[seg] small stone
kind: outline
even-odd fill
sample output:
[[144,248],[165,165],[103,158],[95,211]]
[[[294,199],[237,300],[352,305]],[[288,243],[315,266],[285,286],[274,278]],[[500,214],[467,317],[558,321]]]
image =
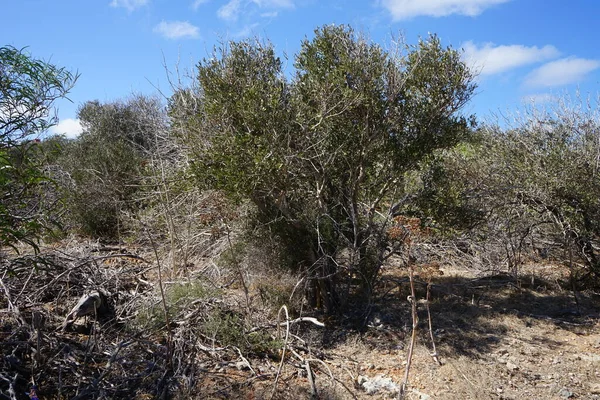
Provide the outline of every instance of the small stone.
[[565,399],[573,398],[575,394],[566,388],[563,388],[558,392],[559,396],[560,396]]
[[600,362],[600,355],[596,354],[588,353],[584,353],[586,354],[580,354],[580,357],[582,360],[594,362]]
[[248,370],[249,368],[249,367],[246,362],[242,361],[240,361],[235,364],[235,366],[236,368],[241,371],[244,370]]
[[417,395],[419,400],[431,400],[431,396],[429,395],[419,391],[415,389],[412,389],[412,392]]
[[519,369],[519,366],[514,363],[510,361],[509,360],[506,364],[507,368],[511,371],[515,371]]

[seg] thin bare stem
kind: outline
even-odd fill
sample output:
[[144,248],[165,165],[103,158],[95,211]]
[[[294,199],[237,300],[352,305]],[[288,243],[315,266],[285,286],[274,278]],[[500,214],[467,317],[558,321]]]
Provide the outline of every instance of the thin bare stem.
[[172,370],[172,356],[173,352],[172,341],[173,336],[165,294],[163,284],[161,263],[156,244],[153,239],[151,234],[146,226],[145,228],[146,232],[151,243],[153,250],[157,263],[157,267],[159,282],[159,286],[165,319],[165,324],[168,335],[167,342],[167,359],[168,367]]
[[409,266],[409,276],[411,291],[411,295],[409,299],[411,303],[412,313],[412,331],[411,340],[408,351],[407,358],[407,362],[405,372],[404,380],[401,387],[398,398],[403,400],[406,394],[406,390],[408,385],[409,375],[416,338],[418,322],[417,306],[413,273],[414,275],[414,268],[411,263]]
[[432,351],[431,355],[436,363],[441,366],[442,364],[440,360],[438,355],[434,338],[434,335],[432,327],[432,320],[429,306],[430,298],[430,291],[431,283],[427,283],[426,306],[426,311],[427,311],[429,331],[432,345]]
[[240,281],[240,283],[243,287],[248,315],[250,315],[250,302],[249,289],[247,284],[245,280],[243,272],[233,246],[231,239],[231,232],[228,224],[224,224],[226,225],[226,234],[230,252],[234,265]]

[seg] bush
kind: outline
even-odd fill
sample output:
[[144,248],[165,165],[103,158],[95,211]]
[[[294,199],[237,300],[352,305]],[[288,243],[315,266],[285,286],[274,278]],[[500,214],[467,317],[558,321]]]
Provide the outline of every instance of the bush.
[[214,340],[221,346],[235,346],[244,354],[255,356],[271,355],[282,347],[282,342],[272,338],[266,331],[259,331],[248,333],[243,317],[230,310],[220,309],[215,309],[208,317],[202,328],[203,333],[208,337]]
[[[565,260],[572,268],[576,259],[585,265],[587,277],[600,278],[600,261],[597,248],[600,244],[600,180],[598,158],[600,151],[600,119],[597,110],[561,103],[552,110],[532,110],[527,119],[514,129],[503,130],[496,127],[490,128],[489,133],[496,157],[492,159],[498,170],[498,182],[504,189],[504,198],[507,204],[513,205],[512,210],[519,208],[525,210],[533,221],[531,227],[551,227],[554,238],[559,237],[565,252]],[[537,229],[529,229],[526,233],[530,236]]]
[[547,255],[553,247],[562,247],[562,252],[554,252],[554,257],[570,266],[575,274],[577,263],[584,265],[583,277],[600,278],[600,259],[597,253],[600,245],[600,188],[598,156],[600,152],[600,120],[597,110],[567,104],[563,101],[547,109],[531,109],[512,127],[484,126],[479,132],[477,141],[440,153],[425,166],[420,177],[417,199],[418,211],[434,217],[438,226],[460,228],[457,233],[468,233],[491,251],[502,254],[507,267],[516,273],[520,265],[537,252]]
[[[201,282],[196,281],[184,284],[177,284],[168,287],[165,291],[165,299],[169,315],[173,318],[188,310],[192,302],[199,300],[203,300],[220,295],[218,290],[208,287]],[[135,324],[145,328],[149,326],[158,329],[164,328],[166,323],[165,319],[164,308],[162,302],[158,302],[151,306],[146,305],[136,316]]]
[[159,102],[150,98],[139,96],[126,101],[102,104],[96,101],[85,103],[79,110],[78,115],[84,128],[83,133],[65,148],[59,162],[72,178],[72,184],[65,188],[72,226],[76,227],[81,232],[94,237],[109,239],[117,239],[126,229],[123,222],[123,213],[128,212],[136,212],[145,204],[137,200],[147,173],[147,165],[162,143],[160,138],[167,128],[166,118]]

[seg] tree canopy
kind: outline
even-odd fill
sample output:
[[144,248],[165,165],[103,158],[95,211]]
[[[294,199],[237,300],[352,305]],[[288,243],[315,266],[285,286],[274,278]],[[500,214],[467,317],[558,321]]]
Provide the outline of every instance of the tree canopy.
[[28,136],[40,133],[56,123],[56,117],[53,113],[53,104],[57,99],[66,97],[69,92],[73,87],[79,76],[62,67],[34,58],[23,50],[19,50],[10,46],[0,47],[0,143],[10,143]]
[[248,199],[257,207],[257,220],[268,227],[269,233],[285,246],[291,267],[304,271],[313,285],[313,300],[331,312],[342,303],[337,282],[346,276],[357,275],[362,282],[363,289],[368,291],[384,260],[402,247],[390,242],[387,231],[401,204],[403,175],[434,150],[452,146],[468,135],[474,119],[460,114],[460,109],[471,97],[475,88],[472,74],[460,59],[460,53],[452,48],[443,48],[437,36],[431,36],[414,46],[402,46],[390,53],[347,26],[326,26],[316,30],[314,38],[304,40],[295,60],[295,75],[290,79],[285,74],[282,61],[270,44],[249,40],[229,43],[198,65],[199,107],[195,116],[189,119],[187,141],[195,155],[196,175],[204,186],[221,190],[237,200]]

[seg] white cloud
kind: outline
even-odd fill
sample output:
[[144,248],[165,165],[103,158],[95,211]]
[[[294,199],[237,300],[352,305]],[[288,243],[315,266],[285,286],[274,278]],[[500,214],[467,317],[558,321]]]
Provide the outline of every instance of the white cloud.
[[[282,9],[290,9],[295,7],[293,0],[251,0],[244,4],[249,5],[253,4],[260,9],[265,9],[268,11],[259,15],[262,17],[275,17],[278,15],[277,10]],[[241,0],[231,0],[226,4],[218,9],[217,13],[218,17],[224,20],[231,21],[237,21],[244,5]]]
[[573,57],[569,57],[547,63],[531,72],[525,79],[525,85],[531,87],[553,87],[567,85],[572,83],[576,83],[582,80],[590,73],[600,67],[600,61]]
[[252,0],[252,2],[262,8],[293,8],[295,3],[291,0]]
[[202,5],[208,2],[210,0],[196,0],[192,3],[191,8],[195,11]]
[[535,94],[530,94],[522,97],[522,102],[528,104],[544,104],[548,103],[557,102],[558,98],[550,93],[533,93]]
[[62,120],[56,125],[49,128],[49,132],[55,135],[64,135],[68,138],[74,138],[78,136],[82,133],[83,129],[79,119],[74,119],[68,118]]
[[254,29],[258,27],[260,25],[257,23],[253,23],[255,24],[248,25],[239,31],[233,34],[234,37],[238,38],[242,38],[250,36],[253,33]]
[[120,7],[125,8],[130,12],[135,10],[136,9],[146,5],[149,1],[150,0],[112,0],[110,4],[111,7]]
[[482,13],[485,9],[497,4],[504,3],[511,0],[381,0],[381,5],[390,12],[394,20],[401,20],[408,19],[419,16],[424,16],[441,17],[453,14],[457,14],[469,16],[476,16]]
[[518,67],[543,61],[557,57],[561,53],[553,46],[547,45],[541,48],[534,46],[529,47],[521,45],[504,45],[496,46],[491,43],[487,43],[480,47],[476,46],[471,40],[463,44],[464,53],[462,58],[468,65],[473,67],[476,71],[480,71],[482,76],[500,73]]
[[225,20],[232,21],[237,20],[241,10],[241,0],[232,0],[228,2],[228,3],[218,9],[217,13],[218,17]]
[[186,21],[163,21],[154,27],[154,32],[158,33],[163,36],[169,39],[192,38],[199,38],[199,28],[193,25]]

